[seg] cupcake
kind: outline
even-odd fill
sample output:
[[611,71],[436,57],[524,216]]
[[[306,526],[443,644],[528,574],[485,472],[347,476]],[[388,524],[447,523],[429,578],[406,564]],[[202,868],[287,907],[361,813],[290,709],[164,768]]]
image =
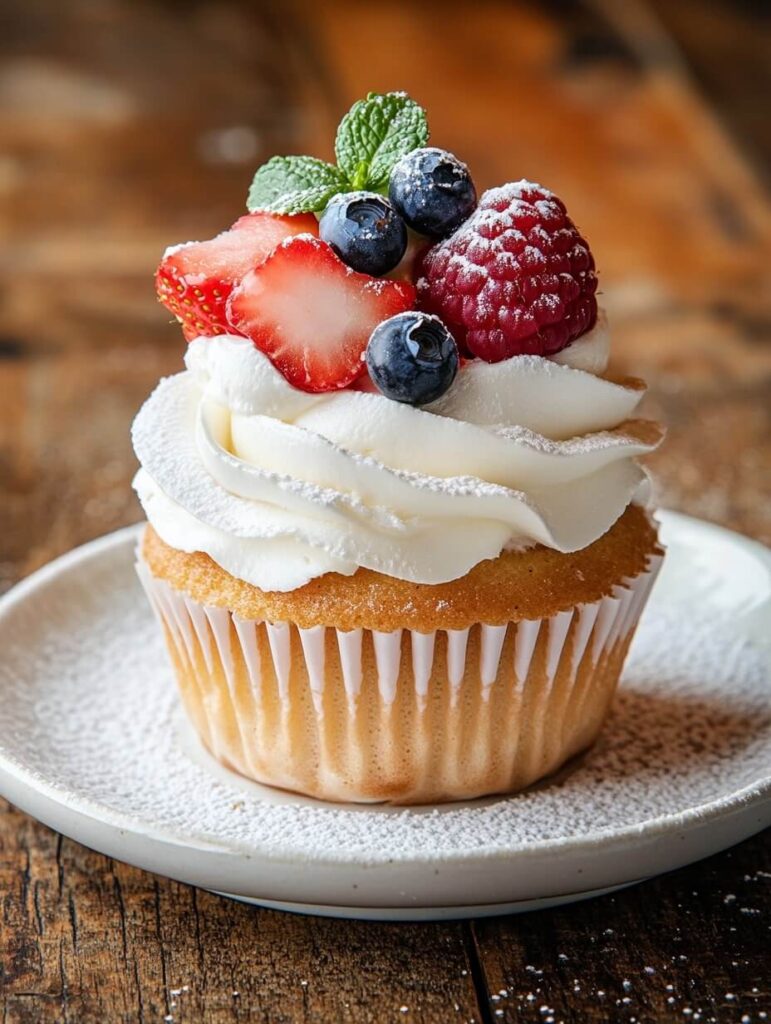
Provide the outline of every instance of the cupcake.
[[307,157],[273,158],[254,175],[246,215],[214,239],[167,249],[155,278],[160,299],[180,321],[188,344],[184,371],[161,382],[134,420],[133,441],[141,466],[134,483],[148,521],[139,549],[138,572],[161,624],[185,709],[204,746],[224,765],[254,780],[327,800],[410,804],[447,801],[520,790],[556,770],[595,741],[606,719],[626,655],[663,554],[647,506],[648,480],[636,460],[660,443],[659,427],[634,415],[645,389],[640,381],[607,376],[609,333],[597,301],[594,259],[559,197],[524,179],[478,194],[467,167],[451,154],[429,146],[425,114],[407,95],[392,92],[355,103],[338,128],[335,166]]

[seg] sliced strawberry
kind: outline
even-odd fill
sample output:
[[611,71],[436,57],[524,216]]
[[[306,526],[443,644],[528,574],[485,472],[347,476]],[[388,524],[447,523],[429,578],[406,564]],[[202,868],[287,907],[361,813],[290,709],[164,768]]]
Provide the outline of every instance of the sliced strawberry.
[[177,248],[164,258],[156,273],[156,288],[159,300],[175,315],[182,325],[185,338],[189,341],[198,336],[212,336],[229,331],[225,310],[227,299],[233,287],[251,270],[268,256],[276,246],[286,238],[301,233],[318,234],[318,224],[314,215],[279,216],[258,212],[241,217],[230,229],[207,241],[191,243]]
[[264,352],[292,385],[308,392],[322,392],[343,388],[357,378],[364,368],[363,355],[371,332],[378,323],[398,313],[414,308],[416,294],[412,283],[375,278],[354,271],[343,263],[326,243],[314,238],[303,236],[285,240],[259,267],[251,271],[233,291],[229,300],[227,313],[230,326],[251,339],[257,348]]

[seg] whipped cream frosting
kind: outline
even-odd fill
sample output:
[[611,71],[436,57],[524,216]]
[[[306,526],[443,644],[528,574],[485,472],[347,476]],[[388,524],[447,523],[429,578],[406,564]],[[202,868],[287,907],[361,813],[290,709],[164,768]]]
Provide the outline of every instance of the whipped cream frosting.
[[292,590],[327,572],[351,574],[362,566],[408,581],[432,584],[453,580],[504,549],[540,543],[564,552],[580,549],[600,537],[644,490],[645,474],[634,460],[659,442],[655,425],[632,419],[643,388],[602,379],[609,348],[607,325],[602,317],[594,330],[552,359],[522,355],[492,365],[473,360],[463,367],[448,393],[422,410],[392,401],[373,391],[350,389],[314,395],[293,388],[248,339],[226,335],[192,341],[186,355],[186,371],[161,381],[134,421],[133,442],[141,467],[134,484],[150,523],[168,544],[185,551],[202,551],[233,575],[266,590]]

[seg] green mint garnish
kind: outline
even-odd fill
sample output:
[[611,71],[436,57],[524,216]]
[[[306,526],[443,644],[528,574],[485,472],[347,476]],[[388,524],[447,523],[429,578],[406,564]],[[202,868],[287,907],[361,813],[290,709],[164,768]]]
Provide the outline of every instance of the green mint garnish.
[[337,166],[306,156],[274,157],[256,171],[246,204],[250,212],[261,211],[283,214],[322,211],[335,194],[360,190],[385,191],[393,167],[403,155],[425,145],[428,139],[428,129],[424,110],[404,93],[370,94],[366,99],[356,102],[339,124],[335,146]]
[[366,99],[356,102],[342,120],[337,131],[335,149],[338,165],[355,189],[381,190],[387,186],[391,170],[401,157],[415,149],[424,146],[428,139],[428,130],[425,111],[404,93],[390,93],[383,95],[370,93]]
[[333,196],[345,188],[345,178],[336,167],[316,158],[305,156],[272,157],[257,171],[250,188],[246,205],[250,211],[260,210],[284,214],[293,214],[323,209]]

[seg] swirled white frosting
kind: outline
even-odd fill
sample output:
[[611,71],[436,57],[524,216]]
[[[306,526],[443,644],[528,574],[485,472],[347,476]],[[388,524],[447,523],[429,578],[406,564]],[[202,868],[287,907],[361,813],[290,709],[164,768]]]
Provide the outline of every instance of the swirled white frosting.
[[362,389],[310,395],[294,388],[248,340],[232,336],[196,339],[187,350],[187,371],[161,381],[134,421],[133,442],[141,467],[134,483],[150,523],[168,544],[185,551],[203,551],[231,574],[266,590],[291,590],[326,572],[350,574],[362,566],[405,580],[433,584],[458,578],[483,559],[497,556],[504,548],[540,543],[565,552],[580,549],[603,535],[639,493],[646,477],[634,460],[655,445],[655,437],[628,424],[643,391],[602,379],[609,346],[604,318],[591,333],[562,352],[558,361],[523,355],[492,365],[475,361],[464,365],[451,389],[434,404],[419,410]]

